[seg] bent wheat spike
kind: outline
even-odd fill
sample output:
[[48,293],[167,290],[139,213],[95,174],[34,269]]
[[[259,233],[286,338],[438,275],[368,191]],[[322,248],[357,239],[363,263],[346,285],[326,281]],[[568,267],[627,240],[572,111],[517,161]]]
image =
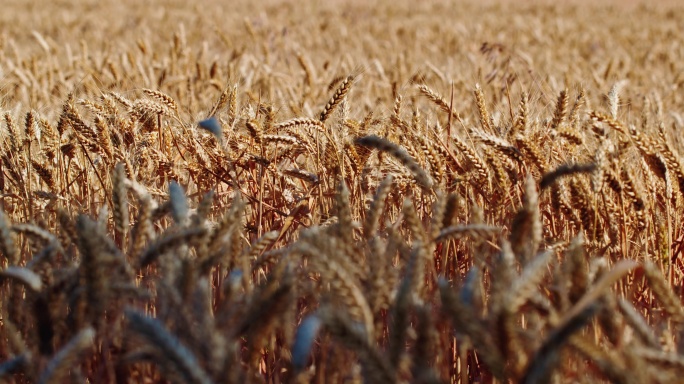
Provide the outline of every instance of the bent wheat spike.
[[209,384],[213,382],[199,364],[196,357],[175,337],[161,324],[156,320],[148,317],[138,312],[131,310],[127,310],[126,314],[129,324],[130,330],[138,337],[144,340],[157,356],[159,363],[164,371],[168,374],[176,373],[180,375],[184,382],[198,384]]
[[37,382],[41,384],[57,383],[61,382],[67,378],[72,367],[77,363],[79,358],[86,350],[92,346],[95,340],[95,331],[91,328],[86,328],[77,334],[51,359],[38,379]]
[[429,190],[433,185],[433,181],[424,169],[418,164],[414,158],[410,156],[406,150],[386,139],[372,135],[358,138],[355,141],[357,144],[368,147],[374,148],[387,153],[394,157],[412,173],[416,181],[422,187]]

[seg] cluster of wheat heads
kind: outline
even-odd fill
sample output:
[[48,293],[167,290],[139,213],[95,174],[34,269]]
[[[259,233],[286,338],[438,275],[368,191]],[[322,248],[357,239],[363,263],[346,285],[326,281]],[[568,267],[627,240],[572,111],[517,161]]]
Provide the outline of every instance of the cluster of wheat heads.
[[[605,108],[591,109],[584,91],[562,90],[551,109],[532,103],[524,91],[511,115],[490,113],[485,92],[478,84],[472,88],[473,111],[455,111],[453,101],[420,83],[410,104],[398,93],[389,116],[350,118],[350,90],[363,78],[356,72],[341,79],[316,117],[281,118],[273,106],[240,95],[238,86],[227,87],[199,125],[186,124],[173,97],[147,88],[134,100],[112,92],[90,101],[68,97],[54,123],[29,110],[20,123],[9,113],[5,114],[6,139],[2,154],[6,200],[0,219],[2,312],[1,377],[18,382],[165,380],[180,383],[309,381],[424,382],[470,381],[490,378],[520,382],[577,381],[670,382],[680,375],[684,361],[676,346],[684,311],[672,285],[681,279],[678,234],[684,174],[657,96],[645,99],[639,125],[619,119],[621,83],[609,89]],[[424,98],[430,104],[421,114],[417,107]]]

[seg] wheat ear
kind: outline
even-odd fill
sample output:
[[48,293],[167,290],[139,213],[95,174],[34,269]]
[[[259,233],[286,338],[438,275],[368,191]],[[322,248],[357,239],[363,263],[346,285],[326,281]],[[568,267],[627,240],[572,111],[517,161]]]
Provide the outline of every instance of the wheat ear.
[[30,367],[31,361],[31,357],[29,353],[24,353],[19,355],[12,357],[5,361],[0,364],[0,379],[3,379],[10,376],[10,375],[14,375],[26,370],[26,368]]
[[678,296],[673,291],[657,266],[648,261],[643,264],[643,270],[655,297],[661,302],[666,312],[672,316],[674,320],[681,323],[684,319],[684,309]]
[[7,216],[4,211],[4,210],[0,208],[0,250],[7,260],[9,265],[18,265],[20,261],[20,255],[16,247],[11,233],[11,228]]
[[182,226],[186,224],[188,220],[189,216],[189,210],[188,205],[187,198],[183,189],[177,182],[173,181],[169,185],[169,193],[171,208],[171,212],[174,222],[178,225]]
[[352,350],[357,351],[362,358],[363,363],[368,382],[381,383],[392,383],[396,382],[396,374],[385,357],[374,345],[370,343],[367,335],[342,314],[329,308],[323,308],[318,314],[326,330],[338,340]]
[[126,176],[125,173],[125,168],[123,163],[118,163],[115,168],[112,174],[112,201],[114,205],[112,209],[114,221],[115,235],[117,238],[117,243],[120,247],[124,242],[129,223],[128,214],[128,206],[127,191],[128,189],[125,183]]
[[568,90],[564,88],[561,92],[558,98],[556,107],[550,128],[554,130],[558,129],[564,121],[566,117],[568,104]]
[[525,193],[523,197],[523,206],[515,216],[511,225],[513,229],[510,236],[512,249],[523,265],[531,259],[537,251],[542,241],[542,226],[539,208],[538,194],[534,180],[530,175],[525,181]]
[[331,115],[335,109],[344,99],[350,90],[357,76],[353,74],[347,77],[341,84],[337,89],[322,111],[319,118],[320,122],[325,122]]
[[159,366],[170,378],[178,375],[178,380],[173,381],[196,384],[211,384],[212,382],[209,376],[199,363],[196,356],[171,333],[157,320],[144,315],[134,310],[126,310],[125,314],[128,321],[128,327],[131,332],[142,339],[154,352],[157,358],[156,361]]
[[386,139],[373,135],[358,138],[355,140],[356,144],[380,150],[380,151],[388,153],[395,158],[410,171],[418,184],[423,188],[428,190],[432,188],[434,182],[423,168],[418,163],[414,158],[410,156],[406,150]]
[[491,133],[492,131],[492,120],[487,108],[485,99],[484,94],[479,84],[476,84],[474,94],[476,99],[476,103],[480,119],[482,126],[486,132]]
[[598,308],[596,305],[588,307],[584,310],[573,317],[563,325],[553,330],[547,337],[543,344],[537,351],[526,371],[520,383],[528,384],[546,382],[550,381],[553,370],[559,362],[561,353],[561,349],[570,339],[570,338],[589,322]]
[[378,187],[366,214],[363,227],[364,234],[367,240],[371,239],[376,235],[385,206],[385,200],[390,191],[392,185],[393,179],[391,175],[387,175],[383,180]]
[[598,167],[592,163],[587,164],[564,164],[551,171],[543,175],[540,184],[540,189],[544,190],[545,189],[551,186],[559,179],[565,177],[583,173],[590,173],[596,171]]
[[505,359],[498,347],[492,334],[478,317],[472,306],[465,302],[449,285],[444,279],[440,279],[438,284],[440,292],[440,296],[444,310],[451,319],[456,332],[468,336],[477,347],[485,363],[489,369],[496,377],[503,378],[505,370]]
[[[426,85],[422,84],[419,87],[420,92],[436,105],[444,112],[448,114],[453,114],[453,117],[459,118],[457,114],[453,112],[450,103],[439,94],[433,90]],[[394,115],[398,115],[398,113]]]
[[77,334],[50,360],[38,379],[36,383],[43,384],[55,384],[64,382],[67,378],[70,372],[77,363],[79,356],[83,354],[86,350],[92,346],[95,338],[95,332],[93,328],[86,328]]

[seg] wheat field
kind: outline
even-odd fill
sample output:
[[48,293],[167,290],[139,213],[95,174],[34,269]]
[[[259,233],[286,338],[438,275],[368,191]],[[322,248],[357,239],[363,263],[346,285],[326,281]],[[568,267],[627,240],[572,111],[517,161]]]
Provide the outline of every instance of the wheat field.
[[0,12],[0,383],[674,383],[684,375],[684,158],[684,20],[681,2],[554,1],[308,1],[46,1],[4,0]]

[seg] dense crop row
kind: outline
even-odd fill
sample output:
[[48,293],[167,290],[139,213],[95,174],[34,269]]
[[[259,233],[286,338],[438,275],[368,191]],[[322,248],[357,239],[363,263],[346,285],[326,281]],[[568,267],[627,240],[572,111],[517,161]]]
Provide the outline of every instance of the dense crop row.
[[684,309],[681,304],[684,188],[682,129],[684,54],[680,8],[629,6],[462,4],[392,1],[373,5],[270,2],[228,5],[210,1],[201,9],[179,2],[41,4],[10,1],[1,15],[0,54],[0,380],[21,383],[106,382],[117,383],[366,382],[674,382],[684,373],[681,337]]

